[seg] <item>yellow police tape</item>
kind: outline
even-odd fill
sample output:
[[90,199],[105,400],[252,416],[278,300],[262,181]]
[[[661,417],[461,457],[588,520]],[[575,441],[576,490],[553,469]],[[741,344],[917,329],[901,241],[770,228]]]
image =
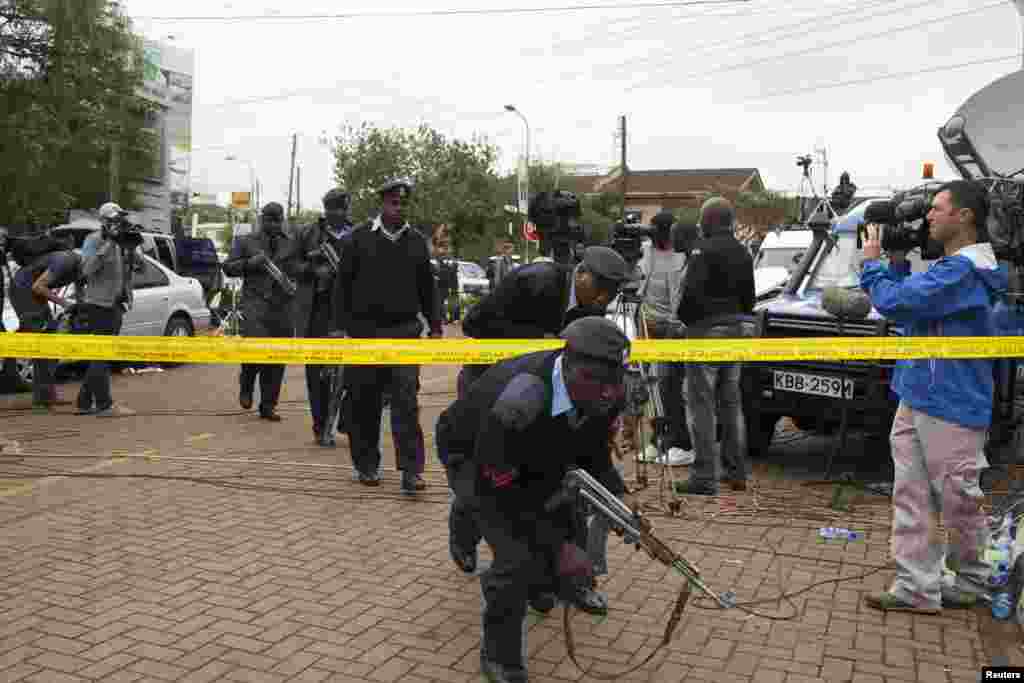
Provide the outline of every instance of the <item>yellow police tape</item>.
[[[117,337],[82,335],[10,333],[0,335],[0,358],[54,358],[80,360],[146,361],[164,363],[229,363],[359,365],[423,365],[488,364],[526,353],[560,348],[564,342],[558,339],[532,340],[423,339],[342,339],[203,337]],[[1024,337],[872,337],[866,338],[824,337],[820,338],[763,338],[672,340],[635,340],[629,360],[652,362],[690,362],[852,360],[932,358],[1024,358]]]

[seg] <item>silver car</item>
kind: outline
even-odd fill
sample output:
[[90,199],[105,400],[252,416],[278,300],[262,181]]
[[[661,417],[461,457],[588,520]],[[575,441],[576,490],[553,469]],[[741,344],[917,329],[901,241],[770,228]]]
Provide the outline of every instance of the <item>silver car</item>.
[[[152,258],[143,256],[141,271],[136,273],[134,279],[134,303],[132,309],[125,314],[120,335],[133,336],[190,336],[209,327],[211,314],[206,304],[199,280],[180,276]],[[8,299],[4,304],[3,319],[4,328],[9,332],[14,332],[19,326],[18,317]],[[25,359],[17,359],[16,364],[18,377],[30,384],[32,380],[32,363]],[[74,285],[65,294],[72,299]],[[54,306],[55,315],[60,312],[60,307]]]

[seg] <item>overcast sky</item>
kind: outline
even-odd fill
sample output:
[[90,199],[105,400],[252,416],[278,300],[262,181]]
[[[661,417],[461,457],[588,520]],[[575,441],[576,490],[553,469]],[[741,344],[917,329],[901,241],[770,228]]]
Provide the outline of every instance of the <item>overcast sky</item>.
[[[452,137],[486,136],[501,149],[501,168],[513,167],[524,146],[524,123],[502,107],[513,103],[529,120],[531,157],[609,167],[618,161],[617,117],[627,115],[630,169],[757,167],[769,188],[794,191],[801,179],[795,156],[827,148],[830,187],[845,169],[862,189],[915,184],[923,162],[935,161],[939,178],[951,176],[935,132],[973,92],[1021,66],[1020,57],[851,86],[826,88],[841,83],[1005,57],[1021,52],[1019,15],[1010,0],[764,0],[684,7],[637,7],[643,0],[442,0],[360,2],[299,0],[283,3],[260,0],[126,0],[139,32],[196,50],[196,88],[193,117],[193,191],[248,190],[249,167],[223,159],[229,153],[251,160],[264,189],[263,201],[286,200],[291,133],[297,133],[303,207],[320,208],[319,198],[332,184],[330,150],[317,141],[325,130],[331,136],[344,124],[412,127],[423,121]],[[435,10],[568,7],[618,4],[621,8],[478,15],[378,16],[383,13]],[[197,21],[183,19],[152,21],[143,17],[339,14],[375,14],[342,19]],[[813,168],[819,189],[824,170],[819,160]]]

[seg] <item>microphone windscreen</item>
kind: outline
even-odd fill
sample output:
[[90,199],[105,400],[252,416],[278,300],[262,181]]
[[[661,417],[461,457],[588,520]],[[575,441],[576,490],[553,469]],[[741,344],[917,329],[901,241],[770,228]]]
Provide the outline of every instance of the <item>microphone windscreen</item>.
[[836,287],[827,287],[823,293],[822,306],[830,314],[839,318],[848,319],[863,319],[871,312],[871,303],[869,297],[859,290]]

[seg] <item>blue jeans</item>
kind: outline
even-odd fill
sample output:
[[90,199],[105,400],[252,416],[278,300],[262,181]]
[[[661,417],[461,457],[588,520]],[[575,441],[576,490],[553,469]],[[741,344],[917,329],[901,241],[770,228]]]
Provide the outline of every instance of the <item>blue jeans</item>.
[[[690,470],[690,481],[692,485],[717,492],[719,479],[746,479],[749,473],[746,457],[746,432],[741,393],[741,363],[686,363],[687,391],[687,417],[696,458]],[[703,332],[701,338],[737,338],[742,336],[739,326],[715,326]],[[715,448],[718,423],[723,428],[720,449]]]

